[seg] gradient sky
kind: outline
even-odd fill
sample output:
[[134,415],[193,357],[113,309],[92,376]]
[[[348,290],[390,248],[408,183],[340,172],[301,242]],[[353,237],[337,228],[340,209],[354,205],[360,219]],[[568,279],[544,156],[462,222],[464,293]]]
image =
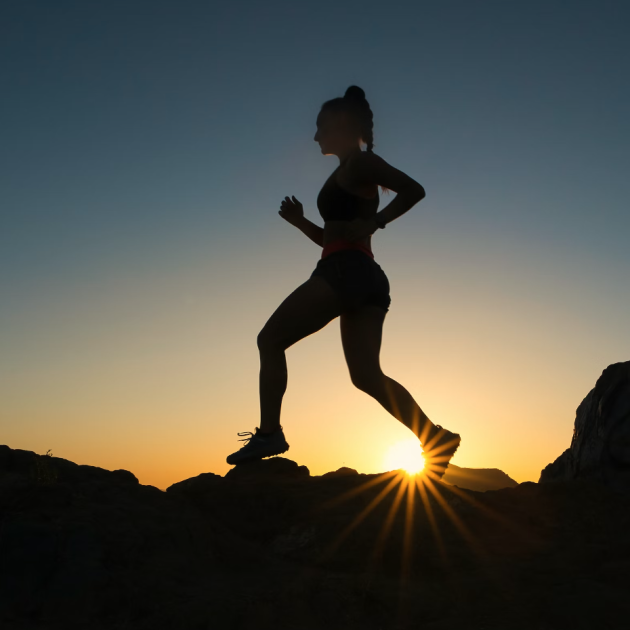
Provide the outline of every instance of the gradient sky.
[[[281,301],[312,273],[322,250],[277,214],[284,195],[296,195],[310,220],[323,226],[314,200],[339,159],[322,155],[313,138],[319,107],[354,83],[363,88],[374,112],[374,151],[424,185],[427,197],[373,238],[375,257],[390,279],[392,304],[385,321],[381,361],[384,371],[407,388],[432,420],[462,434],[462,444],[452,463],[468,467],[499,467],[518,481],[538,480],[540,470],[570,445],[576,408],[608,364],[630,359],[629,229],[630,163],[629,3],[622,1],[266,2],[4,0],[0,5],[1,97],[0,102],[0,443],[110,469],[125,468],[158,488],[203,472],[226,473],[225,457],[240,446],[237,431],[253,431],[259,422],[257,333]],[[289,383],[281,413],[291,457],[317,475],[344,466],[381,473],[386,449],[412,434],[373,399],[351,385],[336,321],[288,349]],[[394,197],[381,194],[380,210]]]

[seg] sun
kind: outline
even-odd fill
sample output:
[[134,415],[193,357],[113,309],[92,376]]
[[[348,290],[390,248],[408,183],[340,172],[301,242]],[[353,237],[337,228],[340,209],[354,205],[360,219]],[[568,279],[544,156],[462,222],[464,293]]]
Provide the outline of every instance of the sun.
[[416,474],[422,471],[424,467],[424,460],[419,440],[415,437],[397,442],[390,447],[385,454],[383,463],[387,471],[402,469],[411,475]]

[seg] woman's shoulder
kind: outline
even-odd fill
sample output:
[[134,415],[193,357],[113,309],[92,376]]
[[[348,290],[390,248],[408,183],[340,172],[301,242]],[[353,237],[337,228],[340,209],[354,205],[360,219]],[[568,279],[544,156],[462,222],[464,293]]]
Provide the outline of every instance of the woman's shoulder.
[[375,183],[376,176],[383,164],[387,164],[383,158],[374,152],[365,151],[356,152],[348,161],[347,166],[347,175],[348,179],[357,185],[367,185]]

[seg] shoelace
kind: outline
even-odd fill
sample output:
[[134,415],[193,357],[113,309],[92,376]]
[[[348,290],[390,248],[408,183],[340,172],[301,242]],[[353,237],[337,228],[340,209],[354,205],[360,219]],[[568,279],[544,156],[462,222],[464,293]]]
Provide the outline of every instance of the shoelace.
[[249,431],[244,431],[246,432],[238,432],[237,435],[241,436],[250,434],[248,435],[251,437],[247,437],[237,441],[241,441],[248,442],[254,437],[255,434],[254,433]]
[[459,434],[451,432],[440,425],[436,423],[435,428],[436,430],[433,435],[427,437],[427,444],[430,444],[431,448],[431,451],[443,445],[445,440],[448,435],[460,437]]
[[435,440],[436,436],[440,435],[442,431],[446,431],[444,429],[441,425],[436,424],[435,426],[434,424],[435,430],[432,436],[430,433],[428,437],[427,435],[427,442],[431,442]]
[[[242,436],[249,435],[249,437],[244,438],[240,440],[237,441],[241,441],[248,442],[255,436],[255,433],[248,431],[244,431],[246,432],[238,432],[237,435]],[[282,425],[278,428],[282,429]]]
[[449,433],[452,435],[460,435],[443,428],[441,425],[437,424],[436,423],[435,427],[438,431],[438,433],[442,431],[446,432],[444,433]]

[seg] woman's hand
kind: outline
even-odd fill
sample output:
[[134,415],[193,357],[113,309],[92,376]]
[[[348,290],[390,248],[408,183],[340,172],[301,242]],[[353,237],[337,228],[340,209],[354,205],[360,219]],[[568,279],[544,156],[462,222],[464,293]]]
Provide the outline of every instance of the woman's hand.
[[304,217],[304,212],[302,204],[293,195],[291,199],[286,195],[281,204],[281,210],[278,212],[281,217],[291,224],[295,226],[300,219]]
[[346,231],[347,239],[351,241],[357,241],[362,239],[369,235],[372,235],[379,227],[376,223],[374,217],[367,220],[359,219],[357,218],[350,222]]

